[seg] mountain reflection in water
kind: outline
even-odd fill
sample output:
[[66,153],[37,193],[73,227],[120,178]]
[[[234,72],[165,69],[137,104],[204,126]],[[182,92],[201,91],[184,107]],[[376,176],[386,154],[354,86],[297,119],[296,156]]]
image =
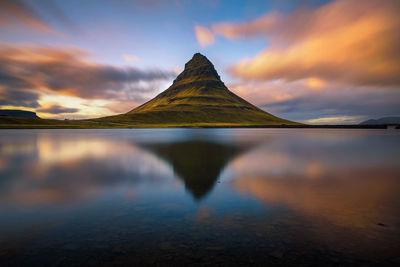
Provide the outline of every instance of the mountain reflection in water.
[[224,144],[202,141],[187,141],[183,142],[160,144],[150,144],[142,146],[170,164],[177,175],[184,183],[189,192],[193,195],[195,199],[200,199],[206,195],[213,187],[224,167],[233,159],[248,149],[250,144]]
[[0,132],[0,266],[93,265],[264,265],[266,261],[271,265],[374,265],[381,264],[394,265],[399,261],[400,241],[400,181],[399,177],[400,137],[397,131],[373,130],[254,129],[140,129],[134,130],[33,130],[25,131],[7,130]]

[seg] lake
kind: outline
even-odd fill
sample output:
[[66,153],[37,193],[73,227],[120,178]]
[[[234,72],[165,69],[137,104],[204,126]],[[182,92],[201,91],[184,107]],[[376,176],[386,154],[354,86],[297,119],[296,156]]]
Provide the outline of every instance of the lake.
[[400,265],[400,130],[324,129],[146,129],[64,130],[0,130],[0,266],[19,266],[168,265],[182,266],[203,265],[354,265]]

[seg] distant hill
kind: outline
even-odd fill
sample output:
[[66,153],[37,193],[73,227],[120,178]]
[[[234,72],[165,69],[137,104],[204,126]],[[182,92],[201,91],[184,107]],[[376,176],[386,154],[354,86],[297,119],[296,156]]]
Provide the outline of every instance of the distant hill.
[[39,118],[36,114],[35,112],[20,110],[2,109],[4,110],[0,110],[0,116],[9,116],[13,117],[30,118]]
[[96,119],[97,121],[119,123],[126,123],[140,125],[159,126],[168,126],[172,125],[181,126],[200,126],[209,125],[213,126],[230,125],[240,125],[244,126],[259,125],[300,125],[298,123],[282,119],[268,113],[251,104],[230,91],[221,80],[212,63],[204,56],[197,52],[190,61],[186,63],[184,71],[178,75],[171,86],[151,100],[136,108],[124,114]]
[[391,124],[400,124],[400,117],[382,117],[384,118],[376,119],[371,119],[364,121],[359,124],[363,125],[374,125]]

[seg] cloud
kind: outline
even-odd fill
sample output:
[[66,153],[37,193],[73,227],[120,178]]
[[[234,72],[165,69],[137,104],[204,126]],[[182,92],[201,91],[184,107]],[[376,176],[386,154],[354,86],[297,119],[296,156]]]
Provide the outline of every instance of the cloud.
[[38,109],[36,109],[36,111],[44,113],[59,114],[71,113],[75,113],[79,111],[79,109],[73,108],[68,108],[55,104],[45,107],[42,107]]
[[56,31],[46,23],[28,4],[23,1],[19,0],[2,0],[0,3],[0,26],[11,25],[16,21],[20,22],[24,25],[37,30],[49,32],[53,33]]
[[140,61],[140,58],[134,55],[123,55],[124,60],[126,60],[126,61],[131,63],[135,63]]
[[151,70],[143,70],[131,67],[125,67],[125,68],[108,65],[99,64],[88,60],[87,57],[91,54],[86,51],[75,48],[67,48],[61,49],[38,46],[17,46],[2,44],[0,46],[0,77],[3,88],[3,92],[9,92],[17,90],[35,90],[50,91],[65,95],[75,96],[87,99],[102,99],[123,97],[121,94],[136,90],[143,93],[143,88],[137,84],[141,82],[149,82],[161,80],[167,80],[175,76],[174,71],[163,71],[155,69]]
[[400,91],[398,87],[389,87],[367,86],[363,87],[355,86],[343,86],[333,83],[325,82],[323,87],[317,89],[310,85],[309,78],[297,81],[290,82],[274,81],[249,81],[245,80],[234,83],[228,84],[228,87],[235,93],[266,111],[278,116],[297,121],[301,121],[307,123],[320,123],[339,124],[341,123],[360,122],[365,118],[391,116],[395,116],[400,114],[400,108],[398,104],[398,99],[400,99]]
[[[0,3],[0,27],[6,27],[14,30],[20,26],[24,29],[32,29],[58,35],[62,35],[55,29],[52,24],[59,26],[71,31],[76,34],[82,34],[81,29],[60,9],[54,1],[35,1],[37,2],[22,0],[2,0]],[[53,23],[48,23],[50,18]]]
[[[38,100],[40,95],[34,92],[19,90],[18,89],[14,90],[5,90],[3,89],[5,88],[0,85],[0,106],[14,106],[35,108],[39,106]],[[0,83],[4,83],[3,82],[0,77]]]
[[[300,120],[309,123],[322,123],[322,121],[331,124],[339,123],[360,122],[365,118],[391,116],[400,114],[400,108],[398,104],[398,99],[400,99],[400,94],[399,90],[389,90],[373,88],[338,88],[328,90],[324,92],[317,93],[309,92],[303,92],[293,96],[289,99],[272,103],[267,103],[261,106],[262,108],[295,120]],[[351,121],[347,119],[352,116]]]
[[[0,43],[0,106],[8,106],[38,108],[37,112],[44,112],[52,114],[76,113],[80,109],[79,114],[73,114],[76,116],[85,114],[84,117],[90,117],[109,114],[111,110],[120,112],[122,107],[126,107],[130,104],[131,108],[148,98],[150,93],[155,92],[164,83],[176,76],[174,71],[165,71],[157,69],[144,70],[132,67],[120,67],[104,64],[99,64],[89,59],[91,55],[88,51],[72,47],[49,47],[29,45],[21,46]],[[59,106],[47,107],[51,104],[60,103],[62,96],[68,96],[68,109]],[[92,109],[92,116],[88,113]],[[51,96],[52,100],[46,100]],[[130,111],[127,109],[122,112]]]
[[196,37],[200,45],[203,47],[213,44],[215,41],[214,33],[207,28],[202,26],[196,25],[194,29],[195,29],[195,31]]
[[216,24],[211,27],[211,33],[224,36],[229,39],[244,38],[255,38],[259,37],[267,39],[270,46],[252,59],[245,59],[232,67],[231,72],[236,76],[250,80],[273,80],[278,79],[289,81],[311,78],[340,82],[353,85],[400,85],[400,79],[400,18],[398,14],[400,10],[400,2],[393,0],[384,1],[372,0],[365,1],[351,0],[338,0],[314,9],[306,8],[300,9],[288,14],[273,12],[252,21],[239,23],[226,23]]
[[365,118],[362,116],[338,116],[334,117],[324,117],[313,119],[305,120],[304,122],[308,124],[320,124],[324,125],[329,124],[358,124]]

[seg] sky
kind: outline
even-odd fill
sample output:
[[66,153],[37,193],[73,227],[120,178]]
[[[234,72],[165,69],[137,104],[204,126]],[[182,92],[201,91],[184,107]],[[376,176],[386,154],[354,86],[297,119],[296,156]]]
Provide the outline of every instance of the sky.
[[286,1],[194,0],[40,0],[0,0],[0,109],[21,109],[35,111],[41,118],[66,119],[78,119],[99,117],[127,112],[147,101],[169,87],[194,53],[200,52],[209,58],[230,90],[266,111],[283,118],[313,124],[345,124],[358,123],[366,119],[400,115],[400,1],[396,0],[290,0]]

